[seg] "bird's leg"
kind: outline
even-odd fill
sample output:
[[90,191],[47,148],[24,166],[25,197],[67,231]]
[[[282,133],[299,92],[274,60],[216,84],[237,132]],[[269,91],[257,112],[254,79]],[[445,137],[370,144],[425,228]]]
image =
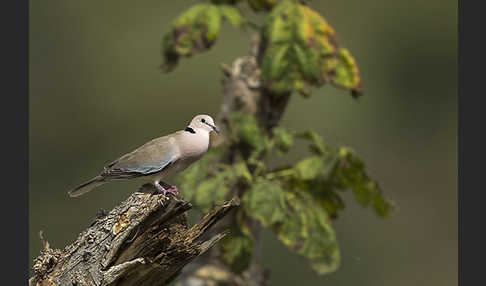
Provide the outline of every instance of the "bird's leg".
[[[172,186],[168,189],[166,189],[162,186],[160,185],[158,181],[157,180],[154,184],[158,190],[162,192],[163,195],[166,195],[168,193],[175,194],[173,195],[178,194],[178,192],[177,188],[178,187]],[[173,188],[175,187],[175,189]]]
[[155,181],[157,182],[154,182],[155,187],[165,195],[166,191],[159,183],[160,182]]
[[172,185],[166,182],[162,181],[160,181],[166,190],[171,193],[175,194],[179,194],[178,188],[174,185]]
[[170,192],[172,193],[179,194],[178,188],[174,185],[170,185],[172,186],[168,189],[173,191]]

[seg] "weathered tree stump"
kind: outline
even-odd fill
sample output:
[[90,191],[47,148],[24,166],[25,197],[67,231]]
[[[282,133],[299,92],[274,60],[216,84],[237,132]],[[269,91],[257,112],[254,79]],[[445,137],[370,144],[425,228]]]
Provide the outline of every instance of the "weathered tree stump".
[[56,285],[75,285],[79,286],[90,285],[102,286],[127,285],[165,285],[178,276],[182,268],[192,260],[205,252],[225,235],[227,231],[223,231],[208,238],[204,237],[210,227],[226,215],[230,210],[239,205],[239,200],[235,198],[223,205],[215,207],[212,211],[203,217],[200,222],[191,227],[188,226],[185,212],[192,208],[190,203],[179,198],[146,192],[136,192],[107,214],[101,214],[94,220],[89,228],[80,233],[76,241],[62,250],[58,249],[51,249],[48,242],[44,240],[44,246],[40,256],[35,259],[35,263],[33,267],[34,275],[29,281],[29,285],[33,286]]

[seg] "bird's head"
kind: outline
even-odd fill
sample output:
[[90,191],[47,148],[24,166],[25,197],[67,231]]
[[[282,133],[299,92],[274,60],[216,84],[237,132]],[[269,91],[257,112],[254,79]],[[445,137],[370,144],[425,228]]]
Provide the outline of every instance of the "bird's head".
[[215,127],[214,121],[211,116],[207,115],[196,115],[191,121],[188,127],[189,127],[195,130],[203,130],[208,132],[209,133],[213,131],[217,133],[219,133],[219,131],[216,126]]

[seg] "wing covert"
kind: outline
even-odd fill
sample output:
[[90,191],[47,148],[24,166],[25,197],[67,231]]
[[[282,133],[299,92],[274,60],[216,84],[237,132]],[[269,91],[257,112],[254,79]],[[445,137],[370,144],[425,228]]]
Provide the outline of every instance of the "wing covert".
[[114,178],[130,178],[149,175],[161,171],[172,163],[177,160],[178,149],[174,139],[172,136],[164,136],[150,141],[140,147],[132,152],[123,156],[106,166],[102,176]]

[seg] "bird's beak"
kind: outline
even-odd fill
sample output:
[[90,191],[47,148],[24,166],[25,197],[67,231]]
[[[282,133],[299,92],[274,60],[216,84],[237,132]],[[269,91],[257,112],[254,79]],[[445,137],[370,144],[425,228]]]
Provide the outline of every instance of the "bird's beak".
[[206,122],[203,123],[211,127],[215,132],[219,134],[220,132],[216,126],[208,123]]

